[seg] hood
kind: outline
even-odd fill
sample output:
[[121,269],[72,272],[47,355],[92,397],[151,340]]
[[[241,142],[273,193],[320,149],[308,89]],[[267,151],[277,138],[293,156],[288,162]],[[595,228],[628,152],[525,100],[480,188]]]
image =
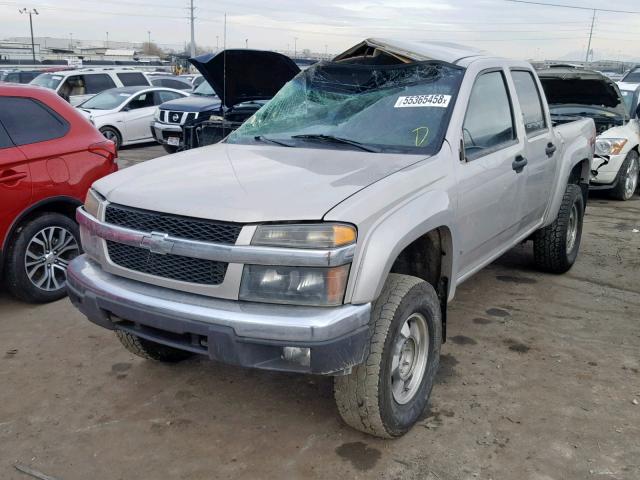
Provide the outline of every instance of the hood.
[[425,158],[417,155],[379,154],[348,150],[292,148],[258,145],[218,144],[191,150],[145,162],[110,175],[96,182],[93,187],[111,202],[138,208],[206,219],[245,223],[271,221],[321,220],[327,211],[356,192],[399,170]]
[[623,99],[615,82],[607,77],[596,72],[582,70],[560,69],[552,69],[538,72],[548,103],[555,106],[562,105],[585,105],[602,107],[625,117],[626,113]]
[[[224,99],[224,105],[229,108],[241,102],[270,99],[290,80],[300,72],[299,67],[288,57],[277,52],[243,49],[228,49],[215,54],[206,54],[189,59],[190,63],[195,66],[214,90],[220,99]],[[224,79],[226,75],[226,90]]]
[[214,95],[190,95],[190,96],[172,100],[165,102],[160,105],[161,109],[166,110],[186,112],[200,112],[220,109],[221,103],[218,97]]

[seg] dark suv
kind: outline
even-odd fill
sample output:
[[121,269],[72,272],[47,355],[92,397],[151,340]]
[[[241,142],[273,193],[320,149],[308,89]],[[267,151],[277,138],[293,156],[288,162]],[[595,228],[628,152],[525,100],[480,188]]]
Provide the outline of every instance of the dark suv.
[[225,127],[221,130],[226,131],[228,125],[238,126],[252,115],[301,70],[290,58],[275,52],[243,49],[222,51],[217,54],[205,54],[189,60],[197,68],[206,80],[198,86],[190,97],[170,101],[161,105],[151,126],[153,137],[171,154],[184,147],[183,127],[193,126],[206,121],[214,121],[225,122]]

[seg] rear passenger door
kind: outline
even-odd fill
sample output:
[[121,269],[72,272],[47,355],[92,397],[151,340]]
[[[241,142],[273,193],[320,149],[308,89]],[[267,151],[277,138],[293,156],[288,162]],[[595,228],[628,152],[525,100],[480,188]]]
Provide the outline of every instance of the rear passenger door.
[[472,88],[463,125],[463,137],[465,157],[457,166],[458,188],[457,228],[459,232],[460,270],[462,276],[469,275],[513,240],[518,231],[519,195],[522,184],[522,171],[513,169],[522,158],[522,146],[517,136],[513,106],[504,71],[492,69],[479,73]]
[[[25,156],[13,143],[7,133],[0,118],[0,251],[7,232],[16,217],[27,208],[31,201],[32,193],[32,184],[30,180],[30,173],[28,164]],[[11,106],[5,97],[0,97],[0,115]]]
[[521,223],[521,229],[525,230],[536,226],[542,218],[547,206],[556,169],[556,152],[558,146],[553,143],[553,138],[544,111],[540,90],[533,72],[523,69],[512,69],[511,74],[520,109],[524,140],[524,156],[527,160],[527,165],[524,171],[524,180],[523,197],[519,200]]

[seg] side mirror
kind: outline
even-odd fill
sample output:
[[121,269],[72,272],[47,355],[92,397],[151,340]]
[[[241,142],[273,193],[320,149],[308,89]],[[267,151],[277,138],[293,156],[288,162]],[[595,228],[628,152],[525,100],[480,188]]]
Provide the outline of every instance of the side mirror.
[[122,112],[126,112],[130,111],[130,107],[128,104],[124,106],[121,110]]

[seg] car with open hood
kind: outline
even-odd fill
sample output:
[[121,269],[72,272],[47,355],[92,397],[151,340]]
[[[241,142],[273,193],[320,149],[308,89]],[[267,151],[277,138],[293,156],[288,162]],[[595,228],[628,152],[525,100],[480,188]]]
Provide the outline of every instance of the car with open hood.
[[[621,200],[629,200],[637,190],[640,167],[639,151],[640,145],[640,123],[638,117],[636,85],[626,84],[624,94],[613,80],[596,71],[580,69],[553,68],[537,71],[549,104],[552,116],[555,122],[560,123],[573,120],[577,117],[588,117],[594,120],[598,134],[594,159],[592,164],[591,189],[608,190],[614,198]],[[635,107],[630,109],[632,102]]]
[[[95,183],[84,207],[77,210],[85,254],[70,264],[68,285],[71,302],[95,324],[114,331],[126,349],[145,358],[171,362],[199,354],[223,362],[255,368],[335,376],[334,393],[340,414],[347,424],[364,432],[385,438],[404,435],[423,414],[438,370],[441,344],[446,338],[447,305],[462,282],[514,246],[532,239],[534,265],[557,274],[568,271],[578,257],[595,135],[594,120],[579,118],[555,127],[532,65],[449,44],[371,39],[362,42],[330,61],[313,65],[285,84],[265,106],[219,143],[136,165]],[[235,90],[219,91],[227,108],[271,92],[259,89]],[[208,79],[219,90],[222,75]]]
[[299,67],[288,57],[278,52],[243,49],[228,49],[214,54],[206,54],[189,59],[191,63],[202,75],[205,80],[197,87],[189,98],[176,100],[161,105],[151,126],[152,133],[157,142],[161,143],[167,152],[172,153],[184,147],[183,127],[195,126],[207,121],[213,121],[220,126],[210,133],[218,141],[252,115],[279,91],[282,86],[300,72]]

